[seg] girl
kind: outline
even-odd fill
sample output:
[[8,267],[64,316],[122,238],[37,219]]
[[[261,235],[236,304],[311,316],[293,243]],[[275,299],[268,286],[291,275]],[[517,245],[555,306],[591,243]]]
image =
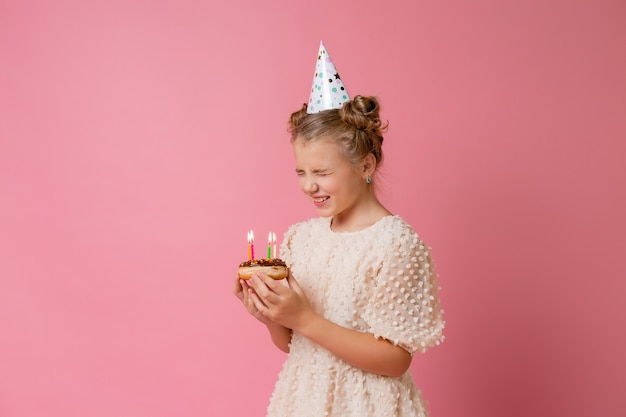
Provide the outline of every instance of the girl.
[[443,321],[439,301],[436,277],[428,248],[402,218],[392,214],[379,202],[373,188],[382,157],[383,130],[376,98],[357,96],[340,107],[308,115],[306,104],[290,118],[290,130],[300,188],[322,216],[293,225],[285,234],[280,253],[290,270],[286,285],[261,274],[248,281],[237,280],[233,291],[251,314],[267,326],[274,344],[288,354],[268,407],[268,417],[339,416],[343,417],[426,416],[427,410],[410,374],[409,365],[415,352],[422,352],[442,340]]

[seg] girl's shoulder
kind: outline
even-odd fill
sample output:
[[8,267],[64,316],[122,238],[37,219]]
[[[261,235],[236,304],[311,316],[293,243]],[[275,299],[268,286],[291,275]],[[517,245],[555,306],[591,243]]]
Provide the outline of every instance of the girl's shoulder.
[[383,219],[380,229],[382,231],[381,236],[386,236],[385,242],[395,248],[402,248],[413,247],[416,245],[419,247],[424,247],[425,245],[421,238],[411,225],[399,215],[392,215]]
[[291,225],[288,230],[295,230],[312,229],[325,227],[329,227],[331,218],[320,217],[316,217],[301,221]]
[[411,225],[399,215],[389,215],[380,220],[377,225],[382,229],[387,230],[390,234],[399,235],[405,235],[418,236]]
[[315,231],[320,231],[329,230],[331,218],[317,217],[319,218],[311,218],[291,225],[287,230],[285,234],[287,237],[303,233],[309,234]]

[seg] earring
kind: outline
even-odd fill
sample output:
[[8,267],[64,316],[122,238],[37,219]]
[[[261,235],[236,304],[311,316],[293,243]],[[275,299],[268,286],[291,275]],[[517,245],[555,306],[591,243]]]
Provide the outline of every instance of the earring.
[[371,177],[367,177],[366,179],[366,183],[369,184],[373,183],[372,182],[372,178]]

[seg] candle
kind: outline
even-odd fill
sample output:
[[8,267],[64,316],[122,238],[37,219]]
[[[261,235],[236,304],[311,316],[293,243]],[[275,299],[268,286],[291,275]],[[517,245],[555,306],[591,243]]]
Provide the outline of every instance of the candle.
[[252,229],[250,232],[250,240],[251,246],[250,244],[251,250],[251,259],[253,260],[255,259],[254,250],[254,237]]
[[276,258],[277,258],[276,247],[276,235],[273,231],[272,234],[273,253],[273,257]]
[[252,256],[251,241],[252,240],[251,235],[252,232],[250,230],[247,235],[248,246],[247,247],[248,256],[248,260],[252,260]]
[[272,232],[270,232],[268,236],[267,256],[268,259],[271,259],[271,250],[272,236]]

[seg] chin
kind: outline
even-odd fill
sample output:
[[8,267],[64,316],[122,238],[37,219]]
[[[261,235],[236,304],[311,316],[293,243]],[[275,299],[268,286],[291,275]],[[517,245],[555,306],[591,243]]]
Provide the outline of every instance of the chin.
[[317,210],[318,214],[322,217],[331,217],[335,215],[335,211],[330,209],[324,208],[317,208]]

